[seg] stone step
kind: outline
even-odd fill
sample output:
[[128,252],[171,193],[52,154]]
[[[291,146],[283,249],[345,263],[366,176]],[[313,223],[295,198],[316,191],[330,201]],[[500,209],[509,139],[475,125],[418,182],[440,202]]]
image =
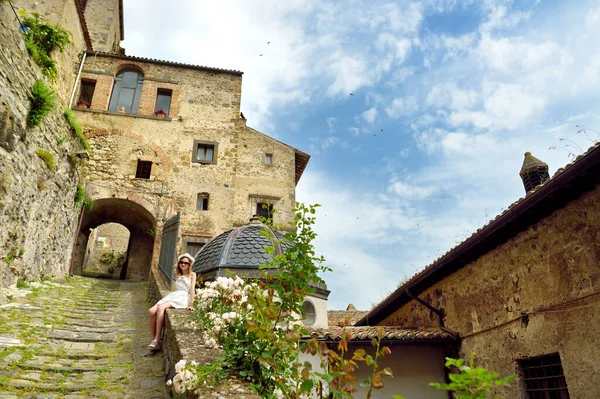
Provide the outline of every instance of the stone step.
[[98,372],[105,371],[105,368],[91,367],[67,367],[56,365],[44,365],[25,363],[19,363],[18,367],[25,370],[31,370],[48,371],[60,373],[74,373],[93,372],[91,371]]
[[107,359],[110,357],[107,355],[103,355],[92,353],[76,353],[70,352],[66,353],[50,352],[39,352],[38,355],[41,356],[45,356],[57,358],[70,359]]
[[5,387],[21,389],[28,389],[35,388],[36,391],[47,392],[76,392],[94,389],[97,384],[76,384],[78,385],[70,384],[52,384],[20,379],[12,379],[14,380],[0,381],[0,387]]
[[96,333],[76,332],[65,330],[54,330],[47,336],[48,338],[64,340],[74,342],[111,342],[116,341],[117,337],[115,333]]

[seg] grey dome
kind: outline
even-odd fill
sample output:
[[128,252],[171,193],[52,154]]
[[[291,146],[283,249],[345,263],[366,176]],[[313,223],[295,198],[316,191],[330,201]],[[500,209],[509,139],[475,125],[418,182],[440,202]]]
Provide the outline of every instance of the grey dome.
[[[282,234],[271,230],[268,226],[259,222],[257,218],[252,218],[249,224],[224,232],[213,239],[197,254],[192,267],[195,273],[209,277],[225,275],[225,269],[240,269],[245,271],[248,277],[258,276],[259,266],[272,259],[271,255],[265,252],[264,248],[272,245],[271,241],[259,233],[264,229],[268,230],[269,234],[278,240],[283,238]],[[280,254],[291,245],[285,242],[276,245],[276,254]]]

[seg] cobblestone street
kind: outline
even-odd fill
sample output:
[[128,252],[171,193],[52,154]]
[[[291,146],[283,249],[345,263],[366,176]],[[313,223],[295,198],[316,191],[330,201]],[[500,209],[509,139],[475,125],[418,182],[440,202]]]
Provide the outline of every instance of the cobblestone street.
[[160,352],[152,356],[146,348],[148,342],[147,321],[146,284],[76,277],[71,277],[64,283],[46,282],[24,289],[14,291],[9,295],[10,303],[0,306],[0,399],[17,398],[84,398],[88,397],[107,398],[167,398],[162,369],[162,356]]

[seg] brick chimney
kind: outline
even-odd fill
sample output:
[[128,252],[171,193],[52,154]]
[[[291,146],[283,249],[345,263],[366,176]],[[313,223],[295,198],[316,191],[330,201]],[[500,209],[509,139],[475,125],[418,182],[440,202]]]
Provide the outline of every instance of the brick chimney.
[[550,178],[548,171],[548,165],[533,156],[529,151],[524,154],[525,158],[522,167],[519,174],[520,174],[526,192],[528,192],[544,182]]

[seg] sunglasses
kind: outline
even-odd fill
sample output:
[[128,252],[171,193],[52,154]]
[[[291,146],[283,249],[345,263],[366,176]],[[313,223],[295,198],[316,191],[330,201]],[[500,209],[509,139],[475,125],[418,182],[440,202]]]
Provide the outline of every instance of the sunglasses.
[[182,265],[186,265],[190,266],[190,263],[189,262],[179,261],[178,264]]

